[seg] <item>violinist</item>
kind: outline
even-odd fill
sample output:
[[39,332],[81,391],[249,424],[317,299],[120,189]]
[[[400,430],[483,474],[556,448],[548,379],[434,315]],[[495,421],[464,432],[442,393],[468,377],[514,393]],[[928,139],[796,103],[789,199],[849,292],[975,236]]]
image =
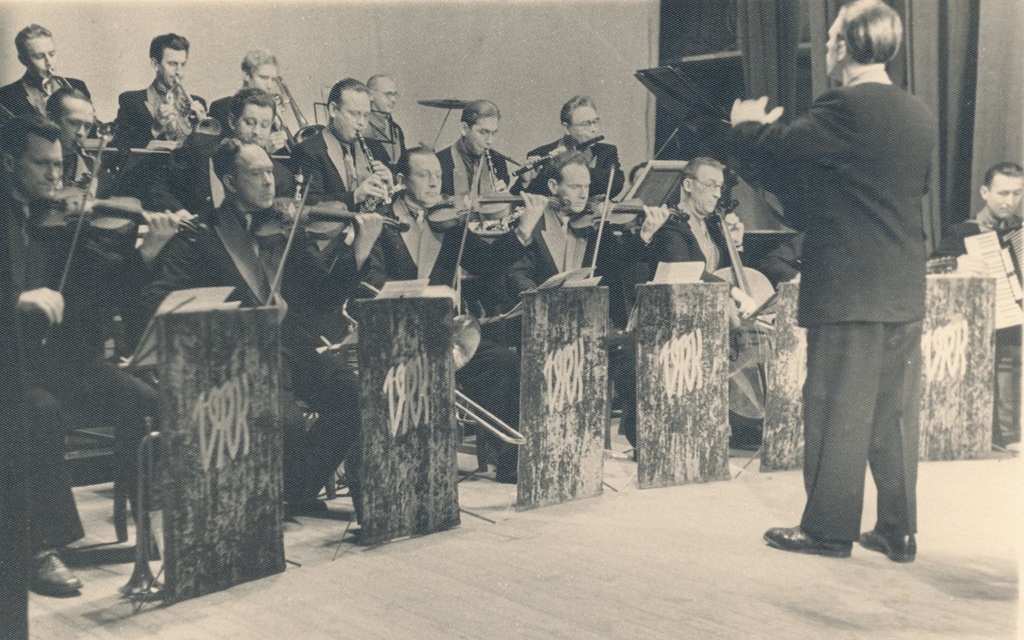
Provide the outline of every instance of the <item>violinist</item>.
[[371,103],[372,111],[366,135],[367,140],[373,139],[381,142],[392,161],[396,162],[406,152],[405,137],[402,128],[394,121],[393,111],[399,96],[397,83],[394,77],[388,74],[376,74],[367,80],[367,85],[371,92]]
[[[580,145],[601,135],[600,129],[601,121],[594,102],[589,96],[578,95],[565,102],[559,117],[565,133],[561,139],[529,151],[527,161],[536,160],[577,149]],[[613,198],[619,194],[624,184],[624,174],[620,166],[617,149],[614,145],[602,142],[597,142],[586,146],[581,150],[591,171],[590,197],[604,196],[607,190],[608,177],[614,166],[614,175],[610,194]],[[524,190],[531,193],[546,194],[547,182],[550,177],[550,161],[540,164],[537,170],[523,174],[513,189],[513,194]]]
[[490,194],[507,192],[509,183],[509,173],[504,156],[492,150],[493,142],[498,132],[501,116],[498,106],[489,100],[476,100],[467,104],[463,109],[461,117],[461,137],[452,145],[436,153],[442,168],[441,193],[448,196],[461,196],[470,192],[478,163],[484,162],[483,178],[480,182],[480,194]]
[[50,96],[60,88],[76,89],[89,98],[90,94],[84,82],[75,78],[57,76],[55,63],[57,51],[51,32],[38,24],[32,24],[19,31],[15,38],[18,59],[27,70],[20,80],[0,88],[0,111],[9,117],[21,115],[46,115],[46,103]]
[[[277,57],[269,51],[258,49],[247,53],[240,64],[243,75],[243,89],[260,89],[273,97],[275,111],[275,115],[265,149],[273,155],[285,149],[287,141],[287,133],[278,126],[278,119],[286,115],[280,111],[281,101],[277,81],[279,75]],[[211,102],[209,109],[209,116],[219,121],[223,131],[229,131],[235,118],[231,107],[234,96],[227,96]]]
[[380,204],[389,200],[394,186],[392,174],[387,165],[391,161],[380,142],[362,137],[368,128],[371,111],[370,89],[356,79],[348,78],[335,83],[328,96],[329,123],[319,134],[311,136],[295,147],[292,156],[293,165],[302,171],[310,185],[310,203],[324,200],[339,201],[354,209],[374,210]]
[[[4,182],[0,206],[12,260],[25,362],[26,404],[29,440],[30,538],[35,556],[31,586],[38,593],[63,596],[76,594],[82,583],[63,565],[56,551],[83,536],[64,462],[63,415],[71,413],[112,422],[118,433],[136,433],[145,430],[145,418],[157,414],[155,390],[104,359],[105,325],[112,316],[132,302],[127,299],[136,289],[135,278],[147,269],[135,247],[137,229],[103,235],[83,228],[80,243],[72,246],[73,228],[60,224],[52,227],[45,225],[46,205],[60,183],[63,168],[59,128],[41,119],[18,118],[5,125],[0,136]],[[61,287],[62,270],[71,264],[65,286]],[[68,252],[76,249],[68,263]]]
[[[222,138],[197,131],[191,134],[180,147],[171,152],[166,170],[160,170],[155,167],[145,173],[144,204],[148,210],[176,212],[180,215],[187,213],[202,217],[211,209],[220,205],[224,198],[224,190],[212,169],[211,158]],[[225,131],[227,136],[247,144],[257,144],[267,149],[270,144],[276,104],[272,96],[262,89],[251,87],[242,89],[231,98]],[[272,160],[274,165],[275,187],[278,196],[289,197],[293,195],[294,184],[291,171],[280,160]]]
[[[364,267],[364,280],[379,288],[388,280],[428,279],[434,285],[451,285],[454,281],[463,229],[455,227],[443,232],[432,231],[424,215],[429,208],[441,202],[441,165],[432,150],[422,146],[411,149],[399,160],[396,178],[404,188],[385,216],[390,216],[409,225],[409,230],[403,233],[392,227],[385,228],[376,242]],[[470,362],[456,372],[456,380],[468,395],[511,426],[517,429],[519,410],[519,359],[516,347],[503,346],[484,337]],[[522,253],[522,247],[512,234],[506,234],[491,242],[469,233],[461,267],[478,279],[492,282],[502,277],[502,264],[508,265]],[[517,455],[515,446],[503,442],[485,432],[479,440],[478,454],[482,469],[487,463],[486,455],[481,455],[484,438],[496,452],[496,478],[499,482],[515,483],[517,479]]]
[[63,185],[73,185],[84,186],[92,175],[93,159],[83,152],[83,143],[92,130],[95,122],[95,112],[89,97],[76,89],[62,88],[54,92],[48,100],[46,109],[48,118],[60,127],[63,158]]
[[145,148],[151,140],[182,141],[192,132],[195,122],[206,116],[206,103],[201,97],[188,94],[182,85],[189,54],[189,41],[182,36],[171,33],[158,36],[152,40],[149,51],[150,60],[155,72],[155,78],[147,89],[124,92],[119,95],[119,107],[115,122],[116,132],[114,143],[118,148]]
[[[528,203],[527,208],[540,207],[544,210],[531,234],[519,236],[525,245],[524,256],[511,267],[507,282],[515,295],[535,288],[553,275],[591,265],[596,245],[596,234],[576,235],[569,224],[572,217],[585,212],[590,192],[590,172],[587,159],[581,152],[573,151],[552,159],[552,176],[548,181],[548,188],[553,197],[539,203],[532,194],[523,194]],[[626,326],[629,310],[626,305],[621,276],[647,249],[645,245],[669,217],[669,211],[654,207],[646,216],[639,234],[603,234],[595,271],[609,288],[609,312],[612,325],[620,330]],[[635,445],[635,349],[630,348],[627,344],[615,346],[609,353],[609,378],[614,381],[617,393],[624,403],[620,428]]]
[[[287,239],[283,234],[262,232],[281,222],[281,213],[273,207],[275,196],[274,164],[262,146],[229,138],[220,143],[212,158],[214,170],[225,189],[225,201],[196,229],[185,229],[169,242],[162,253],[156,278],[143,290],[142,303],[150,316],[170,291],[197,287],[234,286],[233,298],[246,306],[262,306],[271,301],[271,288],[283,256],[286,260],[279,295],[286,310],[282,324],[282,358],[284,366],[284,493],[289,515],[326,509],[317,496],[345,455],[359,427],[358,380],[340,361],[322,359],[316,351],[321,335],[340,342],[343,327],[338,321],[341,302],[352,295],[358,281],[354,253],[360,249],[334,243],[330,256],[322,253],[300,225],[289,253],[284,255]],[[302,399],[320,417],[309,429],[295,399]],[[377,237],[359,233],[355,242],[372,244]]]

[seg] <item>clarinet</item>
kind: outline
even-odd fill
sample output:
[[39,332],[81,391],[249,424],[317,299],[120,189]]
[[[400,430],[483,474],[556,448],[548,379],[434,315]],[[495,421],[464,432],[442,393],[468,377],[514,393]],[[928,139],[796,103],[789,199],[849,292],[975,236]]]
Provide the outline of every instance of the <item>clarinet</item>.
[[[382,198],[376,197],[367,197],[363,203],[363,209],[368,212],[374,211],[382,204],[387,205],[391,203],[390,191],[385,184],[385,190],[389,194]],[[375,160],[364,138],[360,132],[356,132],[356,139],[372,173],[373,173],[372,165]]]

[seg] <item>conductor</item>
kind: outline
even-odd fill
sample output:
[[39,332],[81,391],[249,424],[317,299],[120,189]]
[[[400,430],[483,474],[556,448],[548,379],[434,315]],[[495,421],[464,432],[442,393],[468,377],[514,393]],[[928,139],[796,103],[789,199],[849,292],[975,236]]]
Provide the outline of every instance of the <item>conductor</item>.
[[[803,388],[805,509],[798,527],[769,529],[764,536],[770,546],[787,551],[835,557],[850,557],[853,540],[898,562],[912,562],[916,554],[916,484],[918,449],[917,399],[920,374],[922,320],[924,315],[926,246],[920,207],[937,130],[934,116],[922,101],[892,84],[884,66],[899,50],[903,28],[898,14],[880,0],[856,0],[843,6],[830,29],[826,53],[826,71],[843,86],[823,93],[806,113],[787,125],[778,123],[782,107],[766,112],[767,98],[736,101],[731,114],[733,151],[773,177],[766,186],[781,199],[789,225],[805,232],[797,321],[807,329],[807,377]],[[877,519],[873,530],[859,535],[867,462],[878,490]]]

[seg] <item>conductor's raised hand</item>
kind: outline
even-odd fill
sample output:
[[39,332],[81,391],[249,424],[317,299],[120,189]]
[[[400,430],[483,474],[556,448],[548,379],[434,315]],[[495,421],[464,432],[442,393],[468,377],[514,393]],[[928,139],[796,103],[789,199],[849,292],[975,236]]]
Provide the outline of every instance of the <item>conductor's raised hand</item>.
[[736,99],[732,107],[730,119],[732,126],[751,121],[763,124],[771,124],[778,120],[782,115],[784,110],[781,105],[767,112],[768,97],[763,95],[760,99],[748,100]]

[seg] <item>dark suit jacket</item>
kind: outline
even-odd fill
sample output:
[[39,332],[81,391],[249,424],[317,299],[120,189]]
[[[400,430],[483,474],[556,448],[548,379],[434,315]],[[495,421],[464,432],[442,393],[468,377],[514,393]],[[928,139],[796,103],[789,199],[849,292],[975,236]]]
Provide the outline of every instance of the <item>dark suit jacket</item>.
[[[351,208],[355,206],[353,190],[348,190],[328,154],[324,136],[333,135],[329,128],[325,127],[323,131],[305,140],[294,148],[292,154],[292,165],[296,170],[301,169],[309,186],[308,202],[313,203],[324,201],[341,201]],[[366,139],[367,146],[374,159],[390,165],[391,160],[382,145],[376,140]]]
[[222,129],[225,132],[229,131],[230,109],[231,100],[233,96],[228,96],[216,100],[209,104],[208,116],[215,119],[221,123]]
[[[695,261],[704,262],[706,258],[690,227],[689,222],[673,214],[655,234],[651,241],[650,256],[653,266],[660,262],[686,262]],[[731,266],[727,246],[721,228],[718,224],[709,223],[708,232],[712,240],[720,252],[721,260],[721,267]]]
[[[159,163],[154,163],[152,170],[144,171],[144,205],[147,210],[156,211],[187,209],[190,213],[198,215],[213,208],[209,161],[223,138],[195,132],[187,138],[182,146],[172,151],[166,167]],[[274,159],[275,191],[279,197],[292,197],[294,189],[294,180],[291,170],[280,161]]]
[[[15,116],[39,114],[29,100],[22,83],[22,79],[20,78],[15,82],[0,88],[0,104]],[[72,87],[84,93],[87,97],[91,97],[85,83],[81,80],[74,78],[65,78]]]
[[[115,122],[115,133],[114,146],[121,148],[144,148],[153,139],[152,132],[154,120],[146,105],[147,89],[124,92],[119,95],[119,107]],[[192,95],[192,99],[206,105],[205,100],[198,96]]]
[[789,225],[805,232],[798,318],[801,326],[845,322],[910,322],[924,318],[926,246],[921,213],[921,196],[927,189],[930,162],[937,131],[935,117],[921,100],[893,85],[866,83],[826,92],[816,100],[808,112],[791,123],[764,125],[748,122],[733,128],[730,135],[736,156],[762,170],[769,179],[766,186],[780,198]]
[[390,114],[374,111],[365,134],[366,140],[375,140],[380,142],[390,157],[390,166],[392,170],[406,150],[405,136],[403,130],[393,119]]
[[[589,192],[589,196],[604,196],[607,190],[609,174],[614,166],[614,177],[612,182],[611,197],[614,198],[621,192],[625,177],[620,165],[616,146],[598,141],[590,147],[594,159],[590,164],[591,183]],[[551,163],[544,163],[537,176],[525,190],[530,193],[549,195],[548,180],[553,176],[549,167]],[[546,156],[561,144],[565,145],[564,138],[536,148],[528,153],[529,157],[535,156],[540,157]],[[519,193],[521,189],[519,179],[512,193]]]
[[[454,145],[440,151],[436,154],[441,165],[442,173],[442,179],[441,194],[450,196],[457,194],[454,184],[454,169],[457,152]],[[504,157],[496,153],[492,153],[491,156],[493,160],[495,176],[500,180],[504,181],[509,186],[509,172]],[[485,174],[481,178],[482,182],[491,179]],[[457,161],[462,162],[461,157]]]
[[[647,253],[647,249],[637,235],[631,234],[616,235],[606,232],[602,239],[596,274],[602,277],[602,284],[609,287],[609,315],[615,327],[624,328],[630,312],[628,301],[632,299],[632,292],[625,289],[632,284],[631,267]],[[521,292],[534,288],[559,272],[555,261],[541,233],[547,228],[545,219],[541,218],[534,230],[531,243],[524,248],[522,257],[510,267],[507,280],[512,295],[517,298]],[[593,258],[593,253],[596,243],[596,235],[592,235],[588,240],[582,266],[589,266]]]

